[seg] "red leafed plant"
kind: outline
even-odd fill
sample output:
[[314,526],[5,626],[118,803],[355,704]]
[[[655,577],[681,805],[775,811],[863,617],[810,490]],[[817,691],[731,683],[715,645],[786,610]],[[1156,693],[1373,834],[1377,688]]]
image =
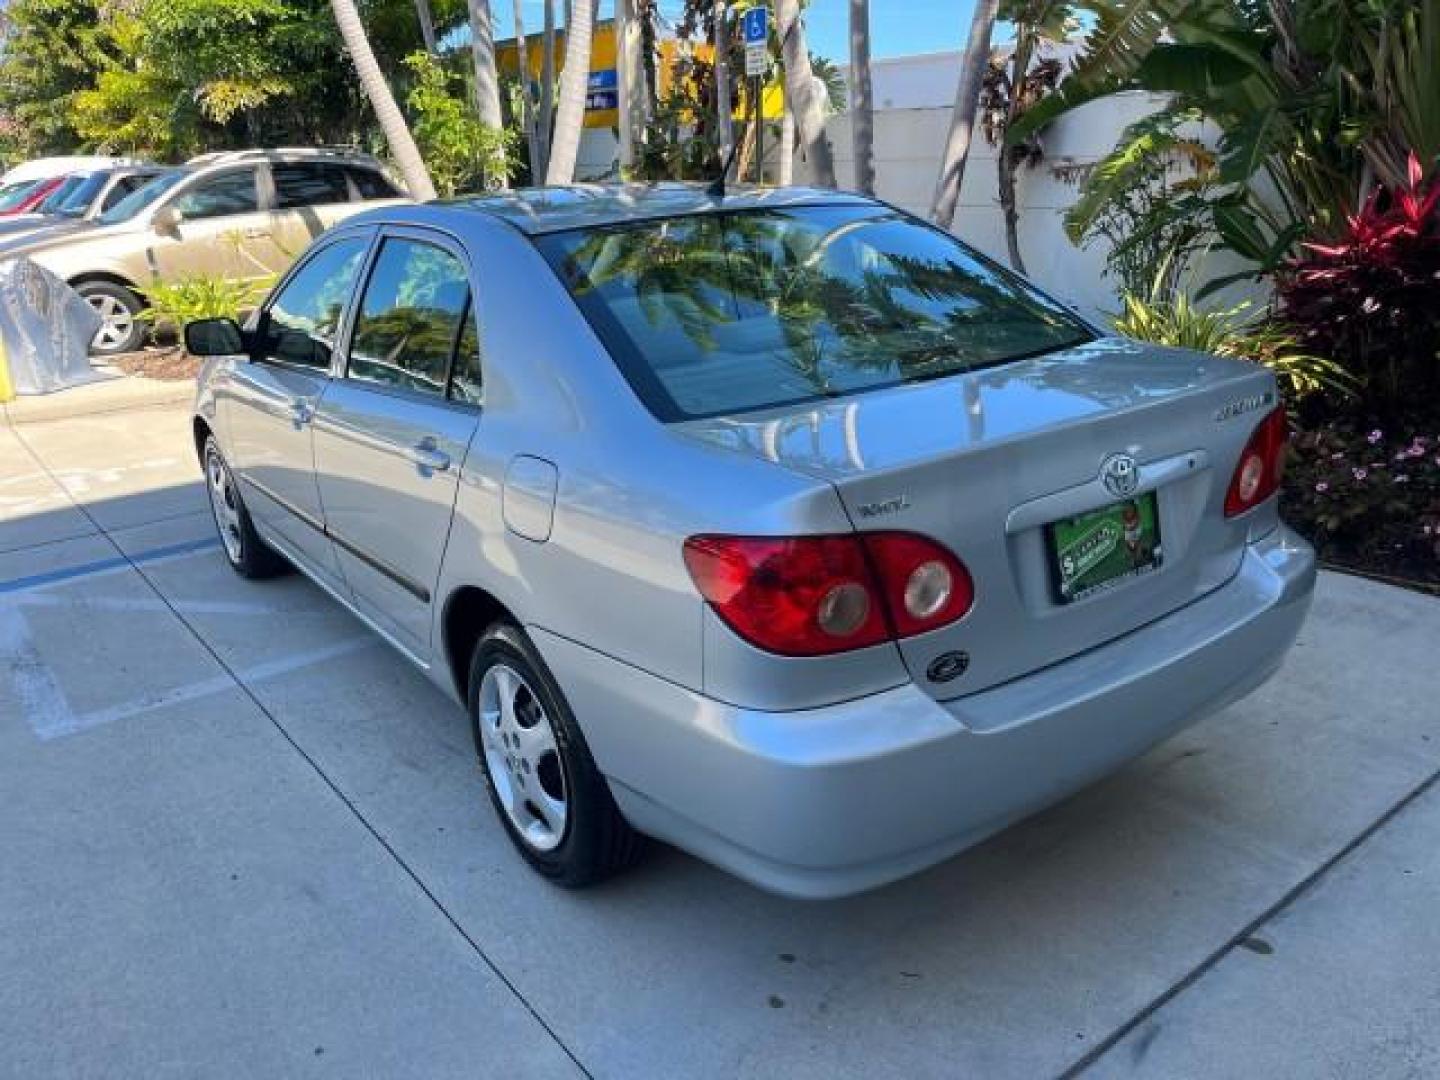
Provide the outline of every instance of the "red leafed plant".
[[1365,404],[1380,415],[1414,411],[1418,405],[1433,413],[1440,387],[1440,181],[1423,182],[1423,167],[1412,153],[1406,189],[1394,192],[1378,191],[1347,222],[1345,233],[1334,242],[1305,244],[1309,254],[1295,261],[1276,280],[1278,314],[1294,327],[1307,351],[1332,359],[1366,381]]

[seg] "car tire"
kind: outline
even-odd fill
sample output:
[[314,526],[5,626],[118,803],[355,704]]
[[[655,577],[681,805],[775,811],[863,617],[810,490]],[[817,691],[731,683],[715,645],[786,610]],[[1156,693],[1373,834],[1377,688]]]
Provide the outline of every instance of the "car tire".
[[211,435],[206,438],[203,454],[206,486],[217,531],[226,560],[236,573],[247,579],[264,579],[286,572],[290,566],[283,556],[265,544],[256,531],[233,475],[219,449],[216,439]]
[[[595,884],[634,864],[642,854],[644,841],[623,818],[562,693],[528,636],[511,624],[492,625],[476,645],[470,666],[469,707],[476,750],[492,804],[514,846],[535,871],[555,883],[572,889]],[[555,821],[557,803],[562,821]]]
[[142,344],[145,334],[145,325],[142,318],[145,304],[139,295],[125,286],[105,281],[87,281],[75,286],[76,292],[102,317],[102,325],[89,347],[90,355],[105,356],[136,351]]

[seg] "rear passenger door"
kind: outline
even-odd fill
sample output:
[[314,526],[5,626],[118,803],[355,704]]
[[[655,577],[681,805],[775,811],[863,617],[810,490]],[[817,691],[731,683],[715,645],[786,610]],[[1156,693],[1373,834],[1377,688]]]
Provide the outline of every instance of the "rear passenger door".
[[351,205],[351,191],[345,169],[337,162],[320,161],[270,162],[269,173],[272,186],[271,207],[272,228],[281,247],[289,249],[293,255],[303,251],[316,236],[360,207]]
[[254,279],[277,273],[289,265],[292,257],[281,257],[269,214],[262,203],[257,170],[252,164],[202,176],[178,190],[168,203],[180,218],[172,227],[156,227],[152,236],[150,267],[160,281],[176,281],[197,276],[219,276],[231,279]]
[[344,373],[327,390],[314,419],[314,462],[328,530],[356,606],[420,658],[430,655],[433,596],[448,536],[461,466],[479,417],[480,373],[479,341],[466,258],[459,245],[426,229],[388,229],[372,257],[351,329]]

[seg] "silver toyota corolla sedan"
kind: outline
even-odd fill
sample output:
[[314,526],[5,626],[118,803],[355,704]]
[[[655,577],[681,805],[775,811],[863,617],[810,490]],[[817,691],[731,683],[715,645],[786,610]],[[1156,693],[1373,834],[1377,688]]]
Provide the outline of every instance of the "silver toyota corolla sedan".
[[468,708],[490,797],[519,852],[543,875],[570,886],[594,882],[635,860],[643,834],[671,842],[772,891],[811,898],[850,894],[922,869],[1063,796],[1262,683],[1281,663],[1310,605],[1314,553],[1276,514],[1287,421],[1264,367],[1110,337],[951,237],[878,201],[795,188],[716,196],[699,187],[553,189],[367,212],[322,235],[244,328],[220,319],[190,325],[188,346],[205,357],[193,426],[226,558],[248,578],[296,565]]

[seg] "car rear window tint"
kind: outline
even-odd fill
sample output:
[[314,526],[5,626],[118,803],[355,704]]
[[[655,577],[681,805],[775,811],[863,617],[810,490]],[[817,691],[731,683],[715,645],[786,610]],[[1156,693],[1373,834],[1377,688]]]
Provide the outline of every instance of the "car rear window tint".
[[469,303],[469,287],[464,265],[453,254],[432,244],[393,237],[384,242],[365,287],[351,342],[348,370],[351,379],[442,396],[446,394],[451,362]]
[[349,169],[349,174],[362,200],[393,198],[399,195],[398,191],[378,170],[357,167]]
[[1078,344],[1094,334],[1068,310],[942,232],[881,206],[804,206],[694,215],[543,235],[536,241],[641,398],[661,420],[672,421],[799,403],[960,372]]
[[271,165],[276,192],[276,209],[288,209],[322,204],[348,202],[350,198],[344,168],[335,164],[306,162]]

